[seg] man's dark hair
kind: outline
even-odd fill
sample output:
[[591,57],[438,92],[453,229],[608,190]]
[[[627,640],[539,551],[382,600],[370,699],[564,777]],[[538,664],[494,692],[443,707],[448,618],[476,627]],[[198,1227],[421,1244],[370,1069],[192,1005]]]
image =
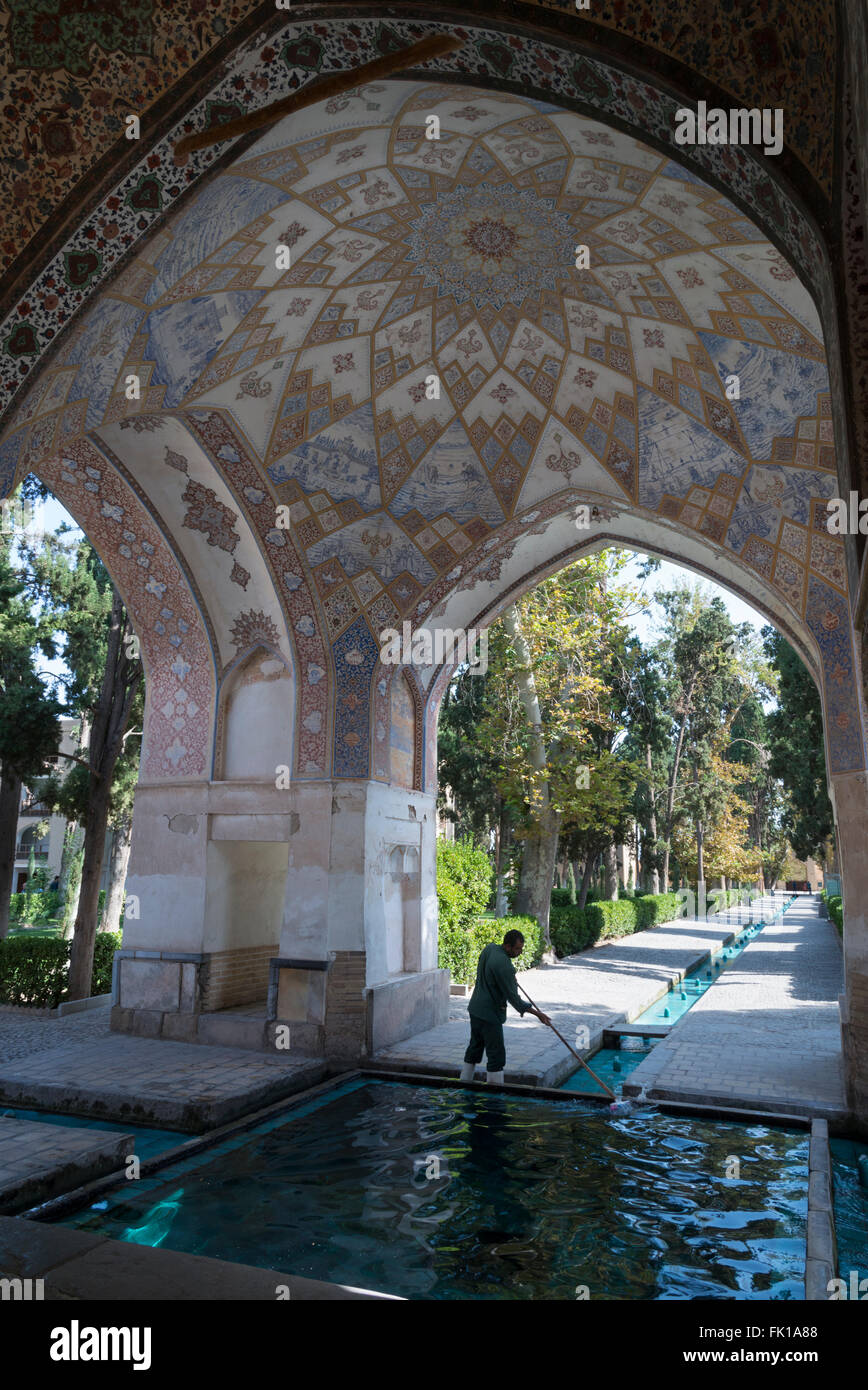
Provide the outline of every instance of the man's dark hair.
[[525,939],[522,933],[515,929],[510,929],[505,935],[502,942],[503,946],[511,946],[519,941],[523,943]]

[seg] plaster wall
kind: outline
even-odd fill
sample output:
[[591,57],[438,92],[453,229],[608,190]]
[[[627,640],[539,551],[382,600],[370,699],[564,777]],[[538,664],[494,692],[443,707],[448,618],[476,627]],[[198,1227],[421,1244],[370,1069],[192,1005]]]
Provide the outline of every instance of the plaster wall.
[[[397,969],[428,970],[437,967],[436,869],[435,864],[436,811],[433,795],[372,782],[297,783],[290,794],[298,825],[291,837],[280,949],[284,957],[323,959],[332,951],[365,951],[367,985],[386,981]],[[401,916],[404,938],[401,964],[396,947],[389,959],[389,921],[393,920],[393,939]],[[401,864],[400,879],[393,878],[397,861]]]

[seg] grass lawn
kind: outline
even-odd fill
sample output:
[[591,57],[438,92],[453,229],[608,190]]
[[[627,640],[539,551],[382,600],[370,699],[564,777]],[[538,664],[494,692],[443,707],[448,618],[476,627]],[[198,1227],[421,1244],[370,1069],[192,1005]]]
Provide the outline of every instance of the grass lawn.
[[17,926],[9,929],[8,938],[25,936],[30,940],[53,938],[61,936],[61,922],[48,922],[37,926]]

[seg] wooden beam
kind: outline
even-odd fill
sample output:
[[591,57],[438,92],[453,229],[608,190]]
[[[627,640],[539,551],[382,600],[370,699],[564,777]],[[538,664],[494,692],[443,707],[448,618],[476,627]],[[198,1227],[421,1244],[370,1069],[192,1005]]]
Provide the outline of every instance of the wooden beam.
[[178,157],[270,125],[303,108],[369,82],[386,77],[457,50],[463,45],[463,40],[447,33],[428,37],[409,47],[377,58],[357,68],[345,70],[306,85],[299,91],[239,118],[212,126],[205,130],[182,138],[175,146],[174,154]]

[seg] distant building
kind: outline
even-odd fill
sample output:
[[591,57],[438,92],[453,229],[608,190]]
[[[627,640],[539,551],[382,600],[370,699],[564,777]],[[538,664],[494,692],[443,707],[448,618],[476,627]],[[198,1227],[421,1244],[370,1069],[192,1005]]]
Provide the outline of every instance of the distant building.
[[[35,795],[27,787],[22,787],[16,842],[13,881],[13,893],[24,892],[27,883],[30,852],[32,848],[36,867],[47,869],[49,884],[60,872],[64,839],[68,822],[65,817],[53,812],[35,799]],[[67,755],[76,754],[78,746],[79,721],[71,717],[60,717],[62,733],[58,756],[50,760],[53,765],[61,767],[70,765]],[[100,887],[108,887],[112,833],[108,831]],[[38,828],[47,821],[48,827],[46,834],[38,835]]]

